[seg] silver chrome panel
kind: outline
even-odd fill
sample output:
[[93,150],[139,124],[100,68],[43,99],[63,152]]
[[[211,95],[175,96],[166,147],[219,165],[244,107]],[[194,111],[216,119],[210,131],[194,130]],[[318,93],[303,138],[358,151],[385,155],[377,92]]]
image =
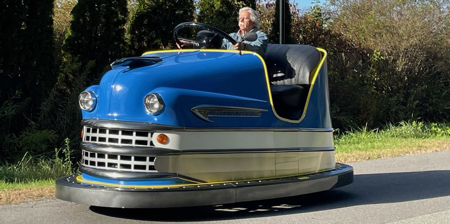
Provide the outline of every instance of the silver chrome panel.
[[149,155],[149,154],[157,156],[162,155],[168,155],[172,154],[174,155],[184,153],[182,154],[191,153],[205,153],[209,154],[212,153],[217,154],[240,153],[259,152],[263,153],[276,152],[316,152],[331,151],[335,151],[335,147],[303,147],[283,148],[251,149],[204,149],[200,150],[196,149],[178,150],[148,147],[149,148],[141,147],[135,147],[113,146],[109,146],[99,145],[91,143],[86,143],[82,142],[80,145],[80,148],[92,152],[107,153],[129,155]]
[[196,149],[192,149],[182,150],[183,154],[188,153],[206,153],[210,154],[212,153],[216,154],[241,153],[245,153],[256,152],[260,153],[281,152],[316,152],[335,151],[335,147],[294,147],[290,148],[276,148],[250,149],[200,149],[202,150]]
[[109,128],[117,129],[136,130],[156,131],[169,130],[201,132],[214,132],[231,131],[235,132],[244,131],[265,131],[288,132],[333,132],[333,128],[296,128],[294,127],[290,128],[286,127],[278,128],[189,128],[173,126],[162,125],[150,123],[140,122],[118,121],[113,120],[93,119],[85,119],[87,120],[82,120],[81,124],[89,126]]

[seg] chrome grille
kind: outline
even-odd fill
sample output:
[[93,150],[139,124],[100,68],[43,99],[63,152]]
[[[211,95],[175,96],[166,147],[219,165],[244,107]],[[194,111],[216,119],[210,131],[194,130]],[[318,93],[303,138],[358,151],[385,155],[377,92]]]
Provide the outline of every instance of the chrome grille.
[[83,137],[83,142],[94,143],[98,144],[111,145],[123,146],[146,147],[154,147],[154,145],[151,139],[152,139],[153,132],[141,131],[125,130],[117,129],[101,128],[86,126],[84,126],[83,131],[84,132]]
[[82,162],[84,166],[94,168],[108,170],[126,171],[141,172],[157,172],[154,166],[155,157],[147,156],[133,156],[112,154],[92,152],[90,152],[82,149]]

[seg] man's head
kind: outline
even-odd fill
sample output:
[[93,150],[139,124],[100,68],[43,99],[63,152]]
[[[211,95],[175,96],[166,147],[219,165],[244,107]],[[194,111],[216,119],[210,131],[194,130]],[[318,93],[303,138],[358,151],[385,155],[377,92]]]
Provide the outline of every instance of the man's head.
[[249,7],[244,7],[239,10],[238,24],[240,29],[240,30],[243,34],[248,32],[255,27],[259,28],[260,23],[259,22],[259,16],[257,12],[251,8]]

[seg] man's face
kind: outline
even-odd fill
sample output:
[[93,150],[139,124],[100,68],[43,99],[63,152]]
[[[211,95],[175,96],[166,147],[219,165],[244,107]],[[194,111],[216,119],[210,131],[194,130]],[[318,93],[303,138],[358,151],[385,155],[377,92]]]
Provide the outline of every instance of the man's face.
[[249,11],[245,10],[244,10],[239,13],[238,23],[239,21],[239,27],[241,31],[244,31],[244,33],[248,32],[252,29],[254,28],[255,24],[250,18],[250,14]]

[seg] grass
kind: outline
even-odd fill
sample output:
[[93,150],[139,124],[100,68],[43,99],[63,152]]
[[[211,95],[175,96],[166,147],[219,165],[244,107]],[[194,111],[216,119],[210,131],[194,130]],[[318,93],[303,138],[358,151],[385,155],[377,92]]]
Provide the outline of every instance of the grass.
[[390,125],[386,129],[380,130],[367,130],[366,128],[356,131],[348,132],[344,134],[337,135],[335,138],[336,156],[336,161],[344,163],[374,159],[387,158],[446,150],[450,149],[450,124],[439,124],[433,123],[429,124],[425,124],[421,122],[402,122],[397,126]]
[[46,180],[42,180],[25,183],[17,183],[13,184],[2,182],[0,182],[0,205],[5,204],[12,204],[50,199],[54,199],[54,192],[55,194],[54,185],[54,179],[48,179]]
[[59,177],[73,173],[71,159],[71,151],[69,147],[69,140],[66,138],[66,147],[62,149],[55,149],[55,155],[53,159],[39,158],[35,159],[26,153],[21,160],[15,164],[6,164],[0,167],[0,204],[20,203],[23,202],[40,200],[54,197],[54,180]]
[[[403,122],[398,125],[391,125],[383,129],[368,130],[367,128],[344,133],[340,133],[335,136],[336,158],[336,162],[346,163],[350,162],[411,155],[446,150],[450,150],[450,124],[439,124],[433,123],[427,124],[420,122]],[[71,152],[68,146],[68,139],[66,142],[66,148],[55,150],[55,158],[51,159],[40,159],[34,160],[29,156],[25,155],[23,159],[16,164],[11,164],[0,167],[0,204],[10,204],[54,198],[54,180],[59,177],[73,173],[71,161],[70,160]]]

